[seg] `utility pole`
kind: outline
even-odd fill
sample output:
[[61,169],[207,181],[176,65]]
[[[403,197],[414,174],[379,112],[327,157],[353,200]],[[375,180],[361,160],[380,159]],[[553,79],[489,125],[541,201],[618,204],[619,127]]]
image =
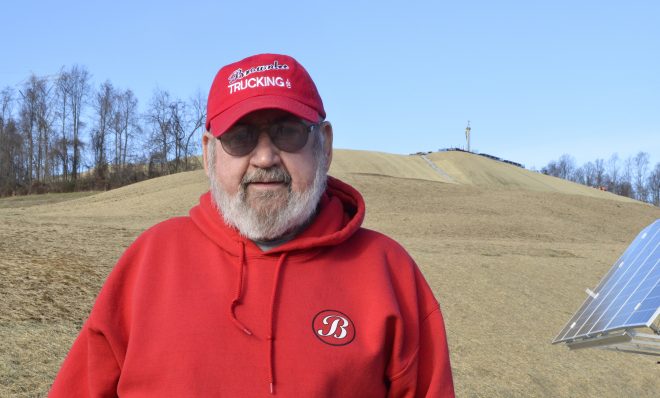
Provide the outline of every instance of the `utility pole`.
[[467,126],[465,130],[465,134],[467,143],[467,152],[470,152],[470,133],[471,131],[470,122],[468,119],[468,123]]

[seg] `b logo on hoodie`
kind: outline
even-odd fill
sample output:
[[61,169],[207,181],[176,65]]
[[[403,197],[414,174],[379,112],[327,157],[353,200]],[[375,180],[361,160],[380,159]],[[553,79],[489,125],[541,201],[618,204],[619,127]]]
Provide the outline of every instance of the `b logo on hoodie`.
[[333,310],[325,310],[318,313],[314,318],[312,325],[314,334],[324,343],[337,346],[346,345],[353,341],[355,337],[355,327],[353,323],[347,315],[339,311]]

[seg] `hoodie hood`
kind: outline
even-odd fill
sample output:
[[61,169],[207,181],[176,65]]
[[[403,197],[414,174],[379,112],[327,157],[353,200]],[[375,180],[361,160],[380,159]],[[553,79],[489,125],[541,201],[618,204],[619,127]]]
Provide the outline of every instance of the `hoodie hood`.
[[[322,195],[319,205],[319,210],[311,224],[297,236],[289,242],[263,253],[269,255],[279,255],[286,252],[290,253],[304,251],[339,244],[351,237],[361,226],[365,213],[365,203],[360,193],[350,186],[333,177],[328,176],[326,192]],[[200,196],[200,203],[191,209],[190,216],[198,228],[211,240],[223,249],[236,256],[241,256],[241,246],[244,246],[247,255],[262,254],[261,249],[250,240],[243,236],[234,228],[226,225],[214,203],[210,191]]]

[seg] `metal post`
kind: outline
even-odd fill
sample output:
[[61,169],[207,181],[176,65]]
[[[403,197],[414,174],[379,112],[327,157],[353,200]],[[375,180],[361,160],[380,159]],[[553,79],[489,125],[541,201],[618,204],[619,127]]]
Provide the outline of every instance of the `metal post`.
[[466,139],[467,143],[467,152],[470,152],[470,133],[471,131],[470,122],[468,119],[468,123],[467,126],[465,130]]

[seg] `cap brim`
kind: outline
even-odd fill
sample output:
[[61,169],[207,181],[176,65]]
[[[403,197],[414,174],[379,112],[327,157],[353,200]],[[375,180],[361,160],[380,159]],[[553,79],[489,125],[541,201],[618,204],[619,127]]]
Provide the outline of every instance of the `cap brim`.
[[293,114],[312,123],[318,122],[320,118],[319,113],[314,109],[296,100],[289,97],[270,95],[263,95],[265,96],[252,97],[240,102],[211,119],[206,126],[215,137],[218,137],[228,130],[231,126],[244,116],[255,111],[265,109],[279,109]]

